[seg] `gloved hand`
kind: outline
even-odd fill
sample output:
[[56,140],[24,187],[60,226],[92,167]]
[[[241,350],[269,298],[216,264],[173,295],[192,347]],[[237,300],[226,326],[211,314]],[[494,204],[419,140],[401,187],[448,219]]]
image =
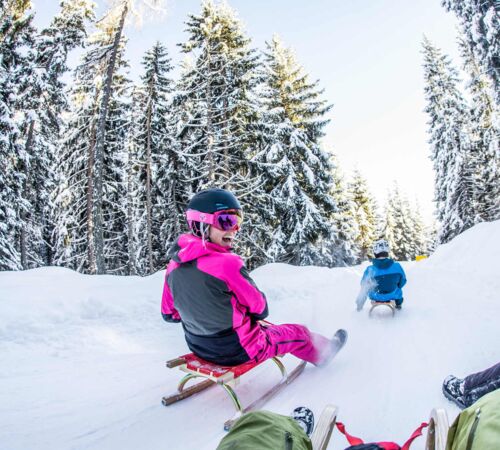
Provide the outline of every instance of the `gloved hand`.
[[162,316],[165,321],[171,323],[177,323],[181,322],[181,319],[174,318],[172,314],[163,314],[162,312]]
[[362,296],[358,296],[356,300],[356,309],[358,312],[362,310],[365,302],[366,301],[366,297]]

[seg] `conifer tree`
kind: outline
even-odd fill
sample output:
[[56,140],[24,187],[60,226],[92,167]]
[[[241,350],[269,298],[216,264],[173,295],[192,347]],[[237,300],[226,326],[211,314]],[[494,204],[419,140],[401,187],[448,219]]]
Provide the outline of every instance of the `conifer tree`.
[[[127,17],[136,10],[136,0],[116,0],[103,18],[97,24],[98,32],[91,38],[95,47],[85,55],[83,64],[79,67],[82,91],[76,94],[76,98],[89,93],[91,102],[79,106],[90,107],[89,116],[91,118],[84,131],[88,144],[84,144],[87,157],[85,164],[86,170],[86,233],[87,261],[77,266],[86,268],[91,273],[105,273],[107,269],[106,262],[113,261],[113,270],[117,270],[117,265],[122,268],[122,263],[116,262],[122,258],[117,255],[112,243],[120,241],[115,235],[119,232],[106,224],[106,220],[114,219],[116,225],[122,218],[121,209],[126,209],[126,205],[105,198],[106,193],[111,194],[113,185],[105,185],[105,177],[110,176],[119,188],[124,185],[124,157],[108,153],[113,145],[106,147],[107,143],[115,143],[116,136],[107,136],[112,126],[120,120],[118,116],[114,118],[108,118],[111,109],[121,110],[119,95],[116,91],[124,80],[115,81],[117,71],[124,62],[123,55],[124,44],[123,31]],[[105,166],[108,157],[116,161],[117,167]],[[158,6],[162,2],[158,1],[146,2],[153,7]],[[111,211],[105,211],[105,204],[118,208]],[[105,242],[107,233],[114,233],[109,237],[107,249]],[[119,252],[127,255],[126,248]],[[77,148],[78,144],[73,138],[72,142]],[[117,170],[118,166],[122,169],[121,173]],[[115,148],[124,148],[115,145]]]
[[23,230],[22,216],[28,214],[28,206],[24,200],[24,194],[26,183],[26,168],[30,162],[20,139],[22,131],[16,116],[19,104],[19,76],[27,71],[32,61],[31,55],[26,55],[23,47],[30,48],[33,44],[33,38],[35,31],[32,25],[32,16],[28,13],[32,2],[21,0],[12,0],[3,2],[0,18],[0,270],[17,270],[23,268],[23,262],[21,246],[21,237]]
[[383,231],[383,236],[388,242],[393,256],[398,260],[410,261],[414,259],[416,252],[414,240],[413,220],[407,199],[402,196],[397,184],[389,193],[385,210],[385,227]]
[[475,222],[497,220],[500,216],[500,151],[499,147],[500,131],[499,126],[500,120],[499,113],[500,109],[495,107],[495,102],[491,95],[491,78],[482,73],[468,42],[460,38],[459,43],[465,69],[469,75],[469,80],[467,86],[471,94],[470,122],[469,131],[470,129],[471,150],[469,155],[471,168],[475,208]]
[[183,192],[195,192],[208,187],[223,187],[235,193],[245,203],[245,225],[240,234],[240,252],[254,260],[250,265],[263,258],[262,253],[257,244],[256,233],[262,229],[262,216],[257,209],[262,207],[262,191],[259,187],[259,179],[250,160],[255,151],[255,140],[254,123],[256,119],[257,106],[252,93],[257,83],[257,72],[258,58],[234,13],[228,6],[207,0],[202,2],[202,9],[200,15],[190,15],[187,22],[188,40],[182,44],[182,49],[189,58],[185,64],[182,76],[177,86],[177,93],[174,100],[175,115],[178,119],[176,126],[177,155],[182,153],[189,163],[183,170],[182,179],[189,180],[190,188]]
[[61,114],[67,103],[61,78],[68,69],[66,62],[69,51],[82,45],[85,34],[85,21],[93,17],[92,5],[81,0],[66,0],[61,2],[61,10],[46,29],[42,30],[27,53],[30,63],[18,78],[19,93],[17,104],[21,134],[19,138],[29,161],[25,168],[26,172],[23,195],[27,210],[21,213],[20,220],[22,229],[20,246],[22,268],[29,268],[52,263],[53,251],[52,238],[54,226],[54,213],[51,203],[51,196],[56,184],[55,166],[57,165],[55,155],[59,140],[62,121]]
[[429,116],[429,130],[431,149],[431,156],[436,174],[435,183],[435,199],[437,206],[437,216],[441,223],[441,228],[439,234],[439,241],[443,243],[448,241],[474,224],[475,210],[472,169],[470,154],[471,148],[468,125],[470,123],[467,106],[457,86],[458,81],[456,71],[451,65],[446,55],[445,56],[424,37],[423,45],[425,92],[427,103],[425,110]]
[[136,171],[134,179],[137,222],[136,221],[134,234],[138,274],[150,274],[162,267],[166,261],[164,244],[161,240],[160,229],[168,223],[177,222],[177,214],[171,215],[172,209],[169,203],[176,200],[170,198],[172,179],[171,167],[176,165],[174,160],[176,156],[172,151],[168,123],[168,95],[172,89],[172,82],[167,76],[172,69],[166,48],[158,42],[145,55],[143,59],[144,72],[141,85],[135,93],[133,127]]
[[379,226],[376,209],[376,204],[371,193],[370,193],[365,179],[358,170],[355,170],[351,181],[348,186],[350,198],[354,204],[354,218],[358,232],[355,241],[360,253],[359,256],[361,261],[365,260],[371,252],[371,248],[374,242],[377,238],[377,232]]
[[333,261],[325,261],[321,246],[327,245],[336,238],[331,219],[337,208],[330,194],[333,190],[332,167],[330,156],[321,147],[319,142],[324,133],[323,128],[329,121],[323,117],[332,107],[319,97],[322,93],[316,82],[311,83],[291,52],[276,36],[266,48],[264,82],[260,94],[262,105],[262,150],[253,158],[262,168],[264,188],[272,200],[273,220],[271,224],[273,242],[269,250],[271,260],[290,262],[298,265],[315,264],[331,265]]
[[[102,273],[107,270],[122,273],[127,265],[124,260],[127,254],[125,225],[126,221],[125,142],[127,107],[122,100],[128,87],[128,81],[118,70],[126,66],[123,56],[125,43],[121,31],[123,15],[119,14],[98,23],[97,30],[89,39],[90,45],[75,73],[72,92],[72,109],[65,133],[62,158],[65,181],[61,185],[58,197],[60,213],[58,220],[57,253],[59,263],[66,263],[72,268],[90,273]],[[121,38],[115,47],[117,35]],[[113,69],[110,74],[111,60]],[[102,117],[106,119],[102,125]]]
[[185,209],[189,200],[201,185],[201,180],[199,170],[200,156],[197,152],[197,144],[203,132],[201,128],[196,127],[194,118],[198,107],[196,102],[192,102],[187,99],[190,87],[184,82],[189,83],[188,73],[192,71],[193,67],[188,58],[183,63],[180,79],[174,86],[172,99],[169,103],[169,112],[167,116],[167,122],[166,145],[168,152],[162,155],[161,164],[158,172],[157,187],[159,194],[158,207],[165,216],[160,228],[160,240],[163,258],[180,233],[188,230],[184,215]]
[[199,182],[194,186],[195,190],[210,185],[226,186],[236,191],[244,186],[247,180],[241,176],[244,169],[249,142],[248,127],[253,108],[248,97],[248,92],[256,82],[254,70],[257,57],[254,50],[249,47],[249,39],[245,37],[234,12],[226,4],[218,5],[210,0],[202,2],[202,10],[200,15],[190,15],[186,24],[189,35],[188,41],[182,44],[182,50],[192,58],[194,64],[185,67],[183,78],[180,83],[181,91],[176,101],[185,110],[184,102],[191,103],[190,121],[183,124],[184,132],[190,135],[188,152],[199,160]]
[[428,255],[429,251],[430,239],[429,233],[424,223],[421,213],[419,203],[417,201],[414,206],[410,206],[409,211],[409,216],[411,235],[412,259],[419,255]]
[[359,256],[360,250],[358,246],[359,238],[359,228],[355,218],[356,214],[356,205],[349,194],[347,183],[338,163],[335,157],[332,159],[333,165],[332,175],[334,180],[333,190],[331,194],[337,207],[337,211],[333,215],[333,225],[336,232],[336,239],[332,241],[329,250],[331,254],[330,258],[334,266],[343,266],[357,264],[359,262]]
[[481,67],[481,75],[487,75],[492,81],[491,88],[492,86],[491,96],[495,98],[497,107],[500,106],[500,30],[499,8],[497,0],[442,0],[441,3],[448,11],[453,11],[459,19],[460,27],[467,46],[472,51],[474,59]]
[[393,255],[396,259],[409,261],[414,260],[417,255],[428,254],[429,240],[426,228],[423,221],[418,204],[411,206],[406,196],[402,194],[396,183],[393,188],[389,192],[385,209],[385,221],[382,235],[389,243]]

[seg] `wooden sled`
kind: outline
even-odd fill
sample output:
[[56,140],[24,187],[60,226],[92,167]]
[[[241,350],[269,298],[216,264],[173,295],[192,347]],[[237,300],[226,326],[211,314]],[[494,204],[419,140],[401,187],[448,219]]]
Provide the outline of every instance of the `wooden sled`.
[[[165,364],[169,368],[173,368],[177,367],[182,371],[187,373],[178,384],[177,393],[162,398],[163,405],[168,406],[184,399],[204,390],[209,387],[216,384],[223,388],[230,397],[237,411],[235,416],[231,419],[225,422],[224,427],[226,431],[230,429],[234,423],[242,414],[259,408],[266,402],[289,384],[302,373],[307,363],[303,360],[292,372],[288,373],[279,356],[272,359],[280,370],[282,377],[279,382],[252,403],[246,407],[243,407],[234,389],[234,387],[240,382],[240,377],[254,368],[261,363],[249,362],[236,366],[231,367],[218,365],[204,360],[191,353],[169,361]],[[187,382],[195,378],[202,378],[203,381],[185,389]]]
[[390,300],[392,301],[381,302],[377,301],[371,301],[371,305],[372,305],[369,311],[369,315],[371,316],[374,309],[378,307],[383,306],[390,309],[393,317],[395,314],[396,308],[396,304],[394,300]]
[[427,435],[425,450],[445,450],[449,425],[447,414],[444,409],[433,409],[430,414],[429,425]]
[[338,411],[337,407],[333,405],[327,405],[323,410],[319,419],[315,427],[311,438],[313,450],[326,450],[335,424]]

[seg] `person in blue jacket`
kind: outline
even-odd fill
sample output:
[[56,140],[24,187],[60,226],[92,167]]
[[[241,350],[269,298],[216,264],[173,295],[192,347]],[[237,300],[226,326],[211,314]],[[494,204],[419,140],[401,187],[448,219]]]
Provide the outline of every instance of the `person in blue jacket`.
[[403,296],[402,289],[406,282],[406,277],[403,269],[400,264],[389,257],[389,245],[386,240],[382,239],[375,242],[373,246],[373,251],[375,258],[371,261],[372,265],[368,266],[363,275],[361,282],[361,289],[356,301],[358,312],[363,308],[367,295],[372,301],[383,302],[395,301],[397,309],[401,309],[403,301]]

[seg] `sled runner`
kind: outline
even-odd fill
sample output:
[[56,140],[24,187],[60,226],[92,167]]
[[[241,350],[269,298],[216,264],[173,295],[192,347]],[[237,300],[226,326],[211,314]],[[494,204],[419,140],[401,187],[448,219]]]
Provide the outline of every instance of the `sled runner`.
[[[231,419],[225,422],[224,427],[226,431],[230,429],[236,419],[244,413],[260,408],[263,404],[289,384],[302,373],[307,363],[303,361],[292,371],[288,374],[280,358],[278,357],[271,358],[280,370],[282,377],[279,382],[252,403],[246,407],[243,407],[234,389],[239,382],[240,377],[262,363],[256,363],[251,361],[237,366],[220,366],[216,364],[208,362],[191,353],[169,361],[165,364],[169,368],[173,368],[177,367],[182,371],[187,373],[181,380],[178,385],[177,393],[162,398],[163,405],[168,406],[184,399],[204,390],[212,385],[216,384],[223,388],[230,397],[237,411],[236,415]],[[185,386],[190,380],[196,378],[202,378],[202,381],[186,389]]]
[[370,317],[374,309],[378,307],[383,306],[390,309],[393,317],[395,314],[396,308],[396,304],[394,300],[390,300],[392,301],[379,302],[381,301],[371,301],[371,307],[369,311],[369,313]]

